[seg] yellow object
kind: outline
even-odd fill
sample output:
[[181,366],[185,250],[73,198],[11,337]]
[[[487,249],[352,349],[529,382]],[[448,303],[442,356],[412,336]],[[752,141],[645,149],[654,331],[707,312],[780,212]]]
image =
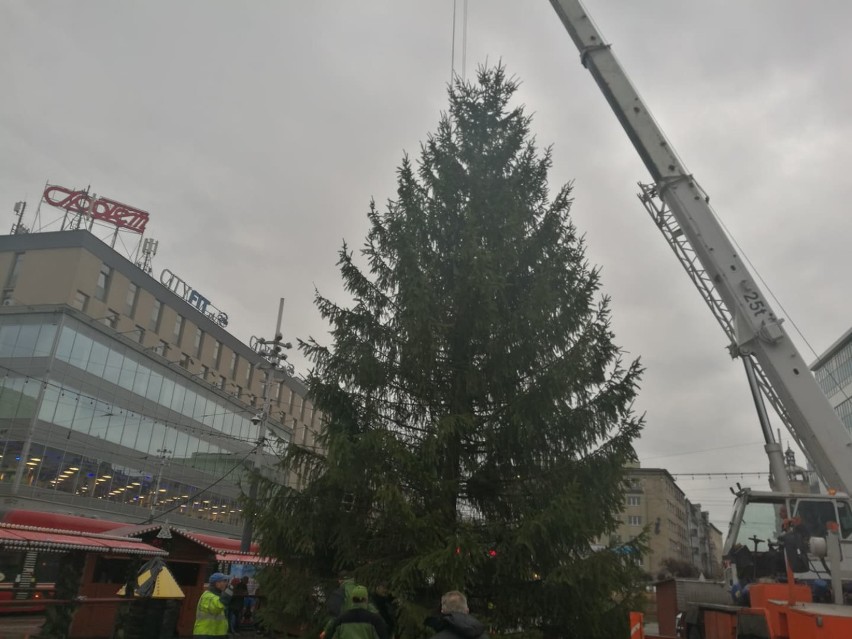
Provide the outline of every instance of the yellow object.
[[[156,571],[149,568],[143,569],[137,578],[134,596],[139,597],[141,591],[145,591],[150,589],[150,580],[155,579],[150,597],[156,599],[183,599],[185,595],[173,576],[167,566],[163,563]],[[117,593],[120,596],[125,596],[126,588],[122,587]]]
[[227,636],[228,632],[228,622],[225,613],[225,606],[222,602],[220,596],[215,594],[209,590],[203,592],[197,606],[193,635],[216,636]]

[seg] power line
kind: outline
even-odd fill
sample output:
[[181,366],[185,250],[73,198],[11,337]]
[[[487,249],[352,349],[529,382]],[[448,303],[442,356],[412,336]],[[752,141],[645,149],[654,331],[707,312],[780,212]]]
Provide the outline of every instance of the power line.
[[[464,80],[466,76],[467,31],[468,19],[468,0],[462,0],[462,24],[461,28],[462,32],[461,53],[461,79]],[[456,30],[456,26],[458,10],[458,0],[453,0],[453,7],[452,32],[451,57],[451,69],[450,84],[452,85],[456,76],[455,68]]]
[[217,485],[238,468],[264,443],[262,438],[252,450],[251,450],[231,468],[213,482],[206,486],[202,489],[192,495],[188,496],[183,503],[179,502],[155,516],[151,516],[141,522],[141,524],[150,523],[172,512],[185,505],[190,501],[200,496]]
[[755,442],[739,443],[725,446],[705,448],[689,451],[684,451],[669,454],[643,458],[643,461],[647,461],[666,458],[682,456],[727,449],[738,448],[745,446],[758,445],[763,445],[766,443],[761,441],[759,442]]

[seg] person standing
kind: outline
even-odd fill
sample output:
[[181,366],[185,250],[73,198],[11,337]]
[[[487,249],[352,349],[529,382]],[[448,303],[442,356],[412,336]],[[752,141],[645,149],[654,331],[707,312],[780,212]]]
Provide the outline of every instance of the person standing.
[[231,586],[233,590],[233,595],[229,605],[229,619],[232,633],[238,632],[239,628],[243,621],[245,602],[248,591],[247,585],[248,579],[246,576],[241,579],[234,578],[231,582]]
[[450,591],[443,595],[441,601],[441,617],[428,624],[438,631],[431,639],[488,639],[485,626],[469,613],[468,603],[464,594],[459,591]]
[[197,604],[196,620],[194,625],[193,636],[197,639],[211,639],[221,637],[227,637],[229,633],[229,624],[226,614],[232,595],[232,590],[228,583],[228,577],[222,573],[216,572],[211,575],[208,584],[208,589],[203,592]]
[[389,639],[387,625],[379,614],[371,610],[368,601],[368,592],[366,587],[358,585],[351,589],[351,606],[331,623],[327,628],[325,634],[325,639]]
[[390,592],[386,583],[381,583],[374,589],[372,597],[375,608],[387,625],[389,635],[393,638],[396,625],[396,620],[398,612],[395,598]]

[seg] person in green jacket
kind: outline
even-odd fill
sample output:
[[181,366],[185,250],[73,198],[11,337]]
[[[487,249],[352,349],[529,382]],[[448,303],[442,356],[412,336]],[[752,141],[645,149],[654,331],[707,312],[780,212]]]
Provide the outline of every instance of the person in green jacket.
[[325,632],[325,639],[388,639],[389,635],[386,623],[379,614],[373,611],[368,601],[368,592],[366,587],[358,585],[351,589],[351,606],[330,623]]
[[227,637],[229,633],[229,627],[226,613],[232,594],[227,575],[217,572],[211,575],[208,584],[208,589],[202,593],[197,606],[196,620],[194,625],[193,636],[197,639],[211,639],[219,637]]

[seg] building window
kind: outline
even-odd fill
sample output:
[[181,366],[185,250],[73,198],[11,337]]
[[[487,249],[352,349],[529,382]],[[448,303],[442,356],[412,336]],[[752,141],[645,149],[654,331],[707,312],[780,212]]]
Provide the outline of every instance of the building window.
[[194,350],[196,356],[200,356],[203,345],[203,340],[204,334],[201,328],[196,328],[194,339]]
[[642,526],[642,517],[638,515],[628,515],[628,525],[633,526]]
[[246,387],[251,387],[254,371],[254,365],[247,363],[246,371],[245,382]]
[[175,344],[180,345],[182,338],[183,331],[184,327],[184,320],[183,316],[177,315],[175,322],[173,335]]
[[234,352],[232,352],[231,357],[230,365],[228,371],[229,375],[232,379],[235,378],[237,368],[238,360],[238,355]]
[[220,364],[221,345],[218,340],[215,340],[213,344],[212,358],[214,363],[214,367],[218,368]]
[[102,263],[98,276],[95,294],[96,299],[103,301],[107,300],[106,299],[112,274],[112,268],[105,264]]
[[157,299],[155,299],[152,309],[149,326],[150,330],[157,332],[159,332],[162,313],[162,306],[161,302]]
[[627,505],[630,506],[639,506],[641,503],[641,497],[637,496],[628,496],[627,499]]
[[89,296],[84,293],[80,291],[77,291],[71,305],[74,308],[83,312],[86,312],[88,306]]
[[24,252],[20,252],[14,254],[13,262],[7,281],[6,288],[12,289],[16,286],[17,279],[20,273],[21,264],[23,260]]
[[126,298],[126,314],[130,317],[134,316],[138,300],[139,292],[139,287],[134,283],[130,281]]

